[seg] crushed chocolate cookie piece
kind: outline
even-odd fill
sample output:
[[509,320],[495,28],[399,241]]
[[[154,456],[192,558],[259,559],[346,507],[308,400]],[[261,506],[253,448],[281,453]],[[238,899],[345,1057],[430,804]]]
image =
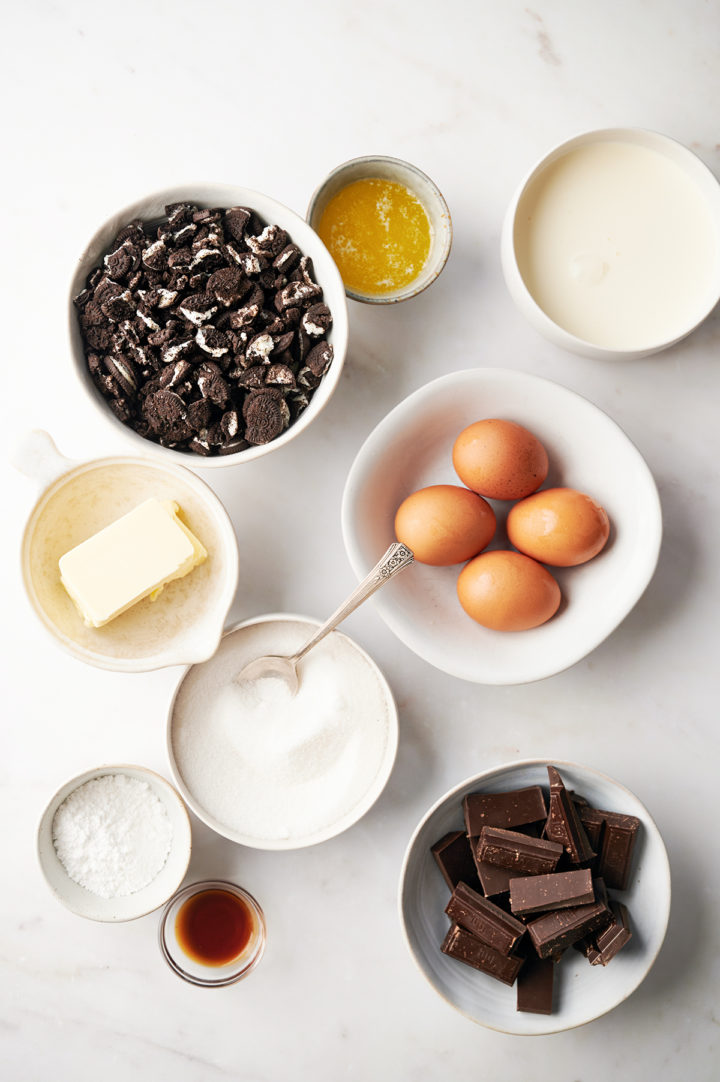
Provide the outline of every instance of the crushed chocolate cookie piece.
[[204,292],[193,294],[185,298],[178,308],[178,312],[194,325],[199,326],[208,321],[219,309],[212,293]]
[[267,384],[291,388],[296,387],[296,381],[294,372],[289,366],[279,363],[275,363],[268,366],[265,379]]
[[207,398],[221,408],[225,408],[230,398],[230,388],[219,367],[212,362],[206,362],[197,369],[197,386],[203,398]]
[[298,265],[302,254],[299,248],[296,244],[290,243],[274,258],[272,266],[282,274],[288,273]]
[[241,270],[236,267],[224,267],[213,272],[208,280],[207,291],[213,294],[218,302],[227,307],[239,298],[241,284],[243,277]]
[[217,330],[214,326],[210,325],[204,327],[200,327],[196,333],[195,340],[199,347],[206,353],[216,358],[220,358],[229,352],[230,345],[228,337],[221,331]]
[[283,419],[280,403],[273,397],[260,391],[250,393],[242,409],[246,425],[245,438],[252,444],[265,444],[277,437],[283,430]]
[[320,337],[326,334],[332,323],[332,318],[329,307],[323,303],[319,303],[311,306],[304,313],[302,317],[302,326],[306,333],[311,337]]
[[311,371],[318,378],[323,376],[330,364],[333,358],[334,352],[332,344],[324,341],[312,347],[306,358],[306,365]]
[[248,208],[240,207],[233,207],[225,211],[225,226],[231,237],[237,241],[242,243],[244,239],[245,230],[249,223],[251,218],[251,213]]
[[303,281],[291,281],[287,285],[277,292],[275,299],[275,307],[280,312],[287,308],[299,305],[303,307],[308,305],[310,301],[322,295],[320,287],[316,284]]

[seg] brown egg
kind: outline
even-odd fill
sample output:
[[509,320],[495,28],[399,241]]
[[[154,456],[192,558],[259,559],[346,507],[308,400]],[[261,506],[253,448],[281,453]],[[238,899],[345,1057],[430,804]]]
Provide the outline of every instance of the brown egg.
[[488,498],[507,500],[522,499],[537,490],[545,479],[548,471],[548,456],[542,444],[532,433],[514,422],[497,419],[486,419],[471,424],[460,433],[455,442],[452,455],[454,467],[461,481],[474,491]]
[[492,540],[495,530],[495,515],[489,504],[479,496],[467,489],[452,485],[435,485],[418,490],[405,499],[398,509],[395,518],[395,531],[397,539],[409,547],[419,562],[437,566],[444,566],[466,561],[479,552]]
[[609,536],[609,519],[604,509],[589,496],[571,488],[553,488],[536,493],[516,505],[510,510],[507,520],[507,531],[510,542],[523,553],[541,562],[555,566],[574,566],[589,561],[602,550]]
[[519,553],[501,550],[481,554],[467,564],[460,573],[457,583],[458,598],[466,613],[483,626],[499,631],[518,631],[535,627],[549,620],[557,611],[561,598],[560,588],[550,573],[537,562]]

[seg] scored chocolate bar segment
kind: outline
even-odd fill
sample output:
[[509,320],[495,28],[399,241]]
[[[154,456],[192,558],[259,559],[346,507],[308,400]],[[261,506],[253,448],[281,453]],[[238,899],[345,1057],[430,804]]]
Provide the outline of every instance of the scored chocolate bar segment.
[[463,805],[467,834],[472,837],[479,836],[484,826],[493,826],[507,829],[544,819],[548,816],[541,786],[533,786],[526,788],[499,793],[471,793],[464,798]]
[[487,826],[482,829],[477,845],[476,852],[478,860],[530,874],[542,874],[554,871],[563,852],[563,846],[553,841],[530,837],[517,832]]
[[609,887],[620,890],[627,889],[630,877],[633,853],[641,821],[634,816],[608,812],[601,812],[604,818],[604,825],[601,848],[598,861],[597,872],[605,881]]
[[480,884],[470,843],[462,829],[448,833],[431,847],[432,854],[450,890],[454,890],[459,882],[464,882],[474,889],[480,889]]
[[499,952],[507,956],[525,933],[525,926],[519,921],[463,883],[459,883],[455,889],[445,911],[451,920],[472,933]]
[[548,1015],[552,1014],[555,962],[551,959],[541,959],[535,956],[529,956],[518,975],[517,982],[517,1010],[523,1012],[536,1013]]
[[624,904],[613,900],[609,903],[613,918],[613,922],[606,928],[595,934],[595,956],[588,955],[591,964],[595,965],[599,964],[606,966],[629,941],[632,936],[627,909]]
[[608,906],[607,895],[602,879],[594,881],[596,900],[593,904],[557,910],[544,914],[528,924],[528,931],[539,958],[550,958],[590,933],[608,924],[613,918]]
[[482,890],[485,897],[496,897],[509,892],[510,879],[518,874],[517,871],[495,865],[475,859],[475,863]]
[[591,846],[575,805],[556,767],[547,766],[550,785],[550,801],[548,818],[545,827],[545,836],[563,845],[571,861],[576,864],[591,860],[596,855]]
[[453,924],[449,930],[441,947],[443,953],[483,972],[508,985],[513,985],[525,960],[519,957],[503,955],[457,924]]
[[600,853],[601,841],[601,836],[605,820],[602,812],[600,812],[586,804],[579,804],[575,795],[572,800],[575,803],[577,812],[587,835],[590,844],[596,853]]
[[591,871],[587,869],[525,877],[513,878],[510,882],[510,905],[512,912],[524,915],[592,903],[595,899]]

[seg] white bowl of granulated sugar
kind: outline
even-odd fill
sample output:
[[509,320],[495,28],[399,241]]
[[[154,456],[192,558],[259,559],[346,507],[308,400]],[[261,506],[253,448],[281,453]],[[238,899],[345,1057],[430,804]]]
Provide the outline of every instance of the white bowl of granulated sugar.
[[48,803],[38,829],[38,856],[42,872],[53,893],[72,913],[106,923],[132,920],[158,909],[173,895],[185,876],[191,855],[191,828],[187,810],[179,794],[163,777],[146,768],[129,764],[92,769],[66,782]]

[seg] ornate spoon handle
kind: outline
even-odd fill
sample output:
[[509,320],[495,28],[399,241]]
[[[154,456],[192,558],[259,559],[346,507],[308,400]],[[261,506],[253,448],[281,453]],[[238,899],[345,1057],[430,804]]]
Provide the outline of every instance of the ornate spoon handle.
[[303,656],[386,582],[414,562],[414,555],[408,546],[394,541],[376,565],[342,604],[317,631],[313,636],[290,660],[296,664]]

